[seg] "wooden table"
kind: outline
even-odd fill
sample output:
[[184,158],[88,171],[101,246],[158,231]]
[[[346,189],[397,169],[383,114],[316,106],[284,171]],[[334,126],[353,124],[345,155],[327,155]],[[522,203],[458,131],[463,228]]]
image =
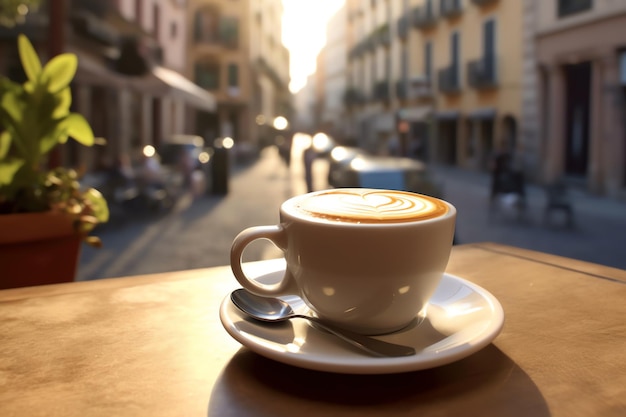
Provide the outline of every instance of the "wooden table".
[[[457,415],[461,416],[626,416],[626,271],[489,243],[457,246],[453,250],[448,271],[485,287],[500,300],[507,315],[503,331],[490,346],[460,361],[434,369],[393,375],[342,375],[300,369],[266,359],[237,344],[222,328],[217,309],[223,298],[237,286],[228,266],[222,267],[134,277],[0,291],[0,416],[289,416]],[[264,261],[253,265],[263,269]]]

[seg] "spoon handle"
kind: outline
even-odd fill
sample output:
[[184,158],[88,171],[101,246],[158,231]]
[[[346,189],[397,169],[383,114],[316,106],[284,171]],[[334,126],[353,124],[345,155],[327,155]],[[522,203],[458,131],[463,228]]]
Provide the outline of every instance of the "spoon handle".
[[322,321],[316,317],[301,315],[295,315],[294,317],[306,319],[317,324],[321,328],[336,336],[354,346],[374,356],[381,357],[401,357],[414,355],[417,351],[412,347],[387,342],[347,330]]

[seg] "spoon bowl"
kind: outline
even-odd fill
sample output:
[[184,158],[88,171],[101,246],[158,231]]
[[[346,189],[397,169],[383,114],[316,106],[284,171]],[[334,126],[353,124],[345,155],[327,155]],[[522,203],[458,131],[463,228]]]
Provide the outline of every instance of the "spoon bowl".
[[250,317],[254,319],[266,322],[280,322],[293,319],[305,319],[314,323],[319,327],[338,337],[348,343],[373,356],[382,357],[402,357],[414,355],[416,353],[413,347],[400,345],[387,342],[347,330],[322,321],[317,317],[306,315],[296,314],[291,306],[284,300],[277,298],[257,296],[243,289],[239,289],[231,292],[231,300],[235,306]]

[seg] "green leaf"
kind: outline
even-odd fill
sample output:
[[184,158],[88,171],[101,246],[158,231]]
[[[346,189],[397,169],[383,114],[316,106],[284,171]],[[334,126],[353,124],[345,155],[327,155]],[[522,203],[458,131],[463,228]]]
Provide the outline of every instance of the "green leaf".
[[18,124],[22,121],[24,113],[23,112],[25,106],[22,100],[20,100],[19,93],[15,91],[5,91],[1,99],[1,105],[3,109],[10,118],[14,124]]
[[39,144],[39,149],[40,155],[44,155],[51,151],[57,144],[61,143],[65,143],[67,140],[67,135],[64,130],[59,129],[52,132],[46,135],[40,139]]
[[67,87],[55,94],[56,102],[57,102],[56,107],[52,113],[52,119],[59,119],[65,117],[69,113],[72,100],[71,91],[69,87]]
[[29,80],[35,82],[39,76],[42,70],[41,62],[30,40],[25,35],[21,34],[18,37],[18,46],[20,59],[24,70]]
[[104,223],[108,221],[109,217],[109,211],[108,206],[106,200],[98,190],[90,188],[82,195],[90,204],[93,211],[93,214],[99,222]]
[[43,69],[42,78],[43,82],[47,83],[47,87],[48,91],[54,94],[69,86],[76,73],[78,62],[75,54],[67,53],[55,56]]
[[7,185],[11,183],[17,171],[21,168],[25,161],[20,159],[14,158],[10,158],[0,162],[0,186]]
[[34,94],[37,86],[38,85],[34,82],[30,81],[26,81],[23,85],[24,90],[28,93],[30,94]]
[[87,120],[81,115],[77,113],[72,113],[63,120],[62,125],[67,132],[68,135],[85,146],[92,146],[94,143],[94,134]]
[[63,144],[67,142],[69,137],[67,133],[64,132],[60,134],[59,135],[57,139],[58,143]]
[[6,131],[0,133],[0,160],[4,159],[7,155],[10,147],[11,141],[11,136],[10,132]]

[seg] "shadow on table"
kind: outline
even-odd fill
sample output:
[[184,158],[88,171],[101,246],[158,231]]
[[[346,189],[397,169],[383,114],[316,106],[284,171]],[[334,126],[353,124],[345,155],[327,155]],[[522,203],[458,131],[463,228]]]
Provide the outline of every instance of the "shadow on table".
[[464,417],[489,415],[528,416],[542,417],[550,415],[547,405],[538,388],[524,371],[492,344],[472,356],[448,365],[416,372],[385,375],[346,375],[306,370],[276,362],[258,355],[246,349],[242,349],[233,357],[216,382],[209,402],[208,416],[253,415],[272,416],[297,414],[355,416],[380,415],[450,415],[461,412]]

